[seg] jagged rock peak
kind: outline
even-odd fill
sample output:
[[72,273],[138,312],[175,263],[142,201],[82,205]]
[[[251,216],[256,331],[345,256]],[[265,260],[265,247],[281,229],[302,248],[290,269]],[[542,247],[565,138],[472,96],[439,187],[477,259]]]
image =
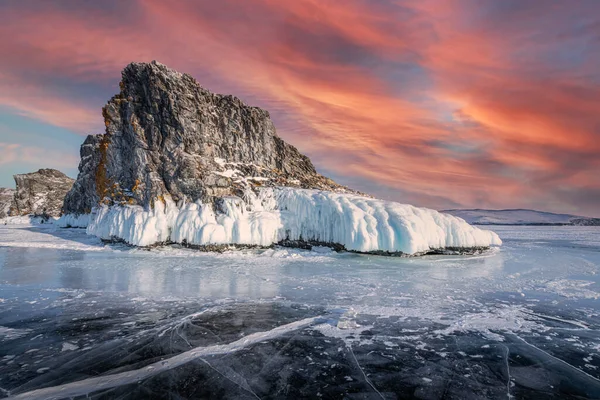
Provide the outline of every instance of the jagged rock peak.
[[16,186],[9,213],[11,216],[24,215],[32,215],[56,217],[60,216],[64,198],[73,185],[74,180],[58,170],[52,169],[41,169],[35,172],[14,175]]
[[350,190],[317,173],[311,161],[277,136],[276,131],[267,111],[247,105],[234,96],[215,94],[205,89],[190,75],[177,72],[153,60],[149,63],[131,63],[123,70],[119,93],[106,104],[102,111],[106,128],[104,134],[87,137],[81,148],[81,159],[77,181],[65,200],[64,212],[77,214],[86,213],[99,204],[136,204],[151,208],[154,202],[168,196],[175,200],[212,202],[223,196],[240,195],[249,188],[260,186],[286,186],[348,192]]

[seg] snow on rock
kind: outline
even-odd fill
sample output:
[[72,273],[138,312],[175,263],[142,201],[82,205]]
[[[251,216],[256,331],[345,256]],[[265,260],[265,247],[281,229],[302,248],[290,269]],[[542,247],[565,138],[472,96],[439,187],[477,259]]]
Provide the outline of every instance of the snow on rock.
[[459,218],[432,210],[350,194],[306,189],[284,188],[263,188],[257,195],[249,191],[243,199],[238,197],[224,197],[216,204],[189,203],[178,207],[167,197],[164,202],[157,201],[153,209],[147,210],[140,206],[104,206],[94,209],[86,232],[106,240],[119,239],[136,246],[149,246],[157,243],[172,242],[196,245],[235,244],[267,246],[284,241],[340,245],[350,251],[419,254],[434,250],[453,248],[468,249],[500,245],[501,241],[495,233],[474,227]]

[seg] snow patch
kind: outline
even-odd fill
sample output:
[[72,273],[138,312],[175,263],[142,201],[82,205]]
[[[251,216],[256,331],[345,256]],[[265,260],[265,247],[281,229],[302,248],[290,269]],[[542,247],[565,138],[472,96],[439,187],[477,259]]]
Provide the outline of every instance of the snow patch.
[[563,279],[559,279],[547,283],[544,289],[564,297],[570,298],[587,299],[596,299],[600,298],[600,293],[589,287],[595,285],[594,281]]
[[45,218],[40,216],[30,215],[25,215],[21,216],[11,216],[0,219],[0,225],[23,225],[28,226],[46,224],[52,224],[58,219],[53,217]]
[[237,174],[241,173],[240,172],[240,171],[232,169],[228,169],[224,171],[213,171],[213,173],[224,177],[231,178]]
[[79,346],[69,342],[64,342],[62,345],[62,347],[61,352],[77,350],[79,349]]

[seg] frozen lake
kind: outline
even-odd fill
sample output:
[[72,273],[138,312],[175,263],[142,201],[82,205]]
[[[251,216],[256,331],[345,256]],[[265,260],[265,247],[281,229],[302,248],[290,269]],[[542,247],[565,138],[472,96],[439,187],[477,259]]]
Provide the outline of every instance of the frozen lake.
[[505,245],[482,255],[399,258],[334,253],[327,249],[312,252],[286,249],[232,251],[220,255],[173,247],[145,250],[105,244],[79,230],[40,226],[0,226],[0,397],[47,398],[289,398],[417,398],[421,399],[600,398],[600,227],[488,227],[499,234]]

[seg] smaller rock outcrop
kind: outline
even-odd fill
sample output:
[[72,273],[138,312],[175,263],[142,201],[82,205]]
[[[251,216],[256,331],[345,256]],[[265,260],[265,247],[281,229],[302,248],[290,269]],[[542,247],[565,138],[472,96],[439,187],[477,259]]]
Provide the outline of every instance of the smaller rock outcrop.
[[10,216],[29,215],[55,217],[61,216],[64,198],[73,185],[74,180],[58,170],[52,169],[40,169],[39,171],[25,174],[20,174],[14,175],[16,186],[14,193],[13,200],[9,212]]
[[14,201],[15,190],[10,188],[0,188],[0,219],[5,218],[9,216],[10,208]]

